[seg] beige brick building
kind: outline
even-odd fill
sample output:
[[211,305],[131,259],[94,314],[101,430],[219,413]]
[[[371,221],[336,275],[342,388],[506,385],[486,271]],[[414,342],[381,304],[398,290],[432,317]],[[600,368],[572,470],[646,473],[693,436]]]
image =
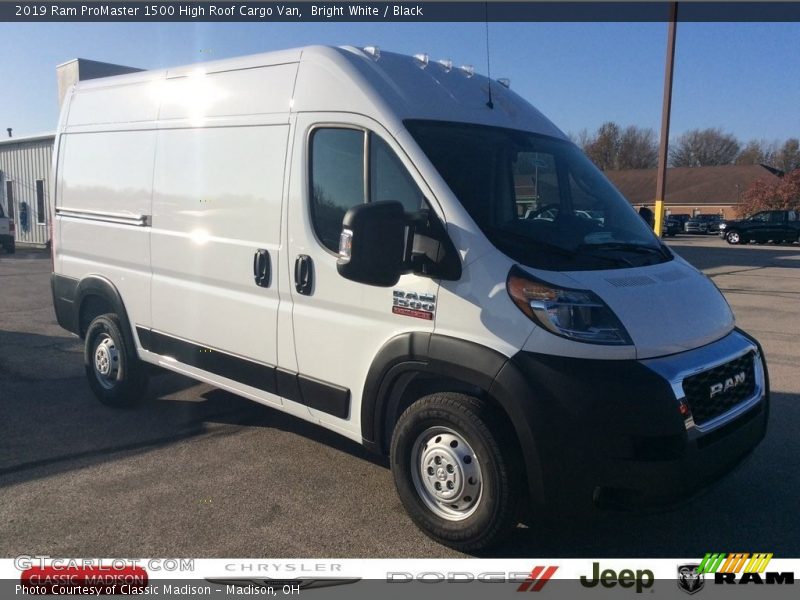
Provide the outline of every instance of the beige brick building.
[[[761,165],[724,165],[720,166],[671,168],[667,170],[665,207],[667,214],[718,214],[727,219],[738,217],[736,209],[747,189],[758,179],[773,180],[780,173]],[[635,207],[646,206],[653,210],[655,201],[656,183],[656,169],[642,169],[638,170],[609,171],[605,173],[612,182]]]

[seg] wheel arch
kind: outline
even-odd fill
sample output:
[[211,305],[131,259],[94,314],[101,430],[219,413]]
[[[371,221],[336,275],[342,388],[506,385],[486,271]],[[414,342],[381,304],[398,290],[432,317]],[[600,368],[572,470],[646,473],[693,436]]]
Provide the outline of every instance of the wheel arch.
[[118,316],[121,326],[122,334],[130,348],[136,349],[131,324],[122,297],[115,285],[107,278],[97,275],[90,275],[85,277],[78,282],[75,290],[73,303],[75,308],[74,315],[74,327],[72,331],[78,334],[81,338],[85,337],[88,326],[95,317],[109,310]]
[[385,455],[390,447],[392,430],[402,412],[415,401],[423,396],[438,392],[460,392],[487,399],[496,406],[512,427],[524,462],[531,501],[539,503],[544,502],[542,472],[534,433],[531,427],[532,419],[535,408],[529,387],[523,375],[508,357],[490,348],[466,340],[429,333],[413,332],[399,335],[389,340],[377,354],[369,370],[362,397],[361,414],[363,444],[372,450]]

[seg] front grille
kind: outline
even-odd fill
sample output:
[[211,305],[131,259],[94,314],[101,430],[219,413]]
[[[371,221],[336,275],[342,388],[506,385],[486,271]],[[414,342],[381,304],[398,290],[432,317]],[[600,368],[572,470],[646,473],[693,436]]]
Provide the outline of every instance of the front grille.
[[[750,352],[730,362],[684,379],[683,387],[687,402],[691,410],[695,424],[701,425],[727,412],[740,403],[753,395],[755,388],[754,352]],[[744,381],[740,380],[744,373]]]

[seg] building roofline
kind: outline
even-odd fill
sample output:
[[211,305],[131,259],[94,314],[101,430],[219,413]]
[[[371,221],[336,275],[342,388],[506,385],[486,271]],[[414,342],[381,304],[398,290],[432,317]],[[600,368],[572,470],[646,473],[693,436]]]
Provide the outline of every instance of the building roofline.
[[35,134],[24,136],[0,139],[0,146],[5,145],[12,145],[17,143],[40,141],[55,138],[55,132],[46,132],[44,133]]

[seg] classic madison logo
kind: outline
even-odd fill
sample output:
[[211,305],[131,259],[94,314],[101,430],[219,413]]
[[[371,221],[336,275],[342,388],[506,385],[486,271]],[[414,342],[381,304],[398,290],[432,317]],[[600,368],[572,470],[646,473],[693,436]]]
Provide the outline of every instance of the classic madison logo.
[[794,584],[794,572],[767,572],[766,569],[772,558],[774,553],[732,553],[728,554],[720,553],[707,553],[697,568],[697,574],[714,574],[714,584]]
[[693,594],[701,590],[704,586],[704,574],[698,571],[699,563],[679,565],[678,570],[678,587],[685,592],[689,594]]

